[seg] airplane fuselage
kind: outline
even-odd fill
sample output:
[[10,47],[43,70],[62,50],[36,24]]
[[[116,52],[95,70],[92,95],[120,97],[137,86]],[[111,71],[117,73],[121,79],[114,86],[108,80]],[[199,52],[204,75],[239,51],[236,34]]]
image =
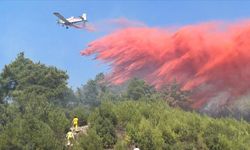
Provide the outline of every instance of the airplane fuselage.
[[86,22],[87,22],[87,18],[86,13],[83,13],[83,15],[79,17],[73,17],[67,18],[67,19],[63,17],[60,13],[56,12],[52,13],[59,18],[57,22],[63,26],[66,26],[67,29],[69,26],[73,26],[77,28],[81,28],[76,25],[76,24],[81,22],[84,23],[84,27]]
[[58,23],[68,26],[74,24],[81,22],[84,22],[85,24],[86,21],[80,18],[71,17],[66,19],[68,22],[66,22],[60,19],[59,18]]

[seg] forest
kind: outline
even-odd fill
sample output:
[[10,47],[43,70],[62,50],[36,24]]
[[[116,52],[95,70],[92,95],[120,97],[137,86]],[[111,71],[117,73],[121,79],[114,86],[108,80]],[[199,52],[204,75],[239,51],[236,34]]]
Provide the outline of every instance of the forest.
[[[241,112],[231,111],[231,108],[222,108],[220,112],[216,114],[203,113],[189,107],[190,99],[190,91],[182,91],[176,82],[164,86],[161,90],[157,90],[152,86],[140,79],[134,78],[121,85],[114,85],[105,80],[105,74],[100,73],[81,86],[74,90],[68,84],[69,77],[67,72],[56,67],[46,65],[41,62],[36,62],[26,57],[23,51],[0,71],[0,150],[60,150],[64,149],[83,150],[97,150],[108,149],[123,150],[132,149],[136,145],[142,150],[246,150],[250,149],[250,135],[249,112]],[[82,135],[75,139],[73,146],[69,148],[65,146],[66,140],[65,136],[71,125],[72,120],[75,115],[78,116],[80,126],[90,125],[86,135]]]

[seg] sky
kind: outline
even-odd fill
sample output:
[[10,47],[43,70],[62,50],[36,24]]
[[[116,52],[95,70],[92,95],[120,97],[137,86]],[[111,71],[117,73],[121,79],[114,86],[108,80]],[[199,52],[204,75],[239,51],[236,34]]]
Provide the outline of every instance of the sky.
[[90,42],[107,35],[109,31],[104,31],[100,30],[95,32],[89,32],[85,30],[73,29],[75,28],[66,29],[60,26],[56,22],[57,18],[53,14],[53,12],[59,12],[66,17],[78,16],[85,12],[87,12],[89,23],[94,24],[98,24],[98,28],[107,28],[108,24],[102,23],[108,20],[120,18],[124,18],[141,22],[150,27],[158,27],[179,26],[211,21],[222,21],[233,22],[250,18],[250,1],[241,1],[211,0],[213,1],[205,0],[200,1],[190,0],[171,1],[155,0],[126,0],[109,0],[101,1],[93,0],[75,1],[45,0],[41,1],[19,0],[18,1],[12,0],[0,0],[0,69],[2,70],[5,64],[11,63],[16,57],[18,53],[25,52],[25,56],[36,62],[40,62],[50,66],[55,66],[60,69],[67,71],[70,78],[68,82],[70,87],[74,89],[86,83],[89,79],[94,78],[95,75],[101,72],[107,73],[111,70],[107,65],[92,59],[94,57],[84,57],[80,55],[80,51],[86,48]]

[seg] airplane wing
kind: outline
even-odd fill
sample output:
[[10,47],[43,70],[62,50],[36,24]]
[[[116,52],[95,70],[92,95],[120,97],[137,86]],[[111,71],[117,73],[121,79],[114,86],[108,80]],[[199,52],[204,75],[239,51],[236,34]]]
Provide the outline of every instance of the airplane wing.
[[70,24],[70,22],[66,19],[59,13],[58,12],[54,12],[53,14],[58,17],[58,18],[62,20],[66,23]]

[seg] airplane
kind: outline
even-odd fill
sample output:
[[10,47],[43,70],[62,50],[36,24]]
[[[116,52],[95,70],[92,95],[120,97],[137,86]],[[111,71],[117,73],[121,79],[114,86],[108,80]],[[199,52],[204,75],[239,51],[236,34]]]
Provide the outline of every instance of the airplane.
[[[56,12],[52,13],[59,18],[57,21],[58,24],[62,24],[61,25],[66,27],[67,30],[70,27],[81,28],[85,27],[85,25],[87,21],[87,14],[85,13],[81,14],[83,15],[78,17],[80,18],[76,17],[72,17],[68,18],[67,19],[63,17],[60,13]],[[81,23],[82,21],[83,25],[84,26],[80,26],[76,24]]]

